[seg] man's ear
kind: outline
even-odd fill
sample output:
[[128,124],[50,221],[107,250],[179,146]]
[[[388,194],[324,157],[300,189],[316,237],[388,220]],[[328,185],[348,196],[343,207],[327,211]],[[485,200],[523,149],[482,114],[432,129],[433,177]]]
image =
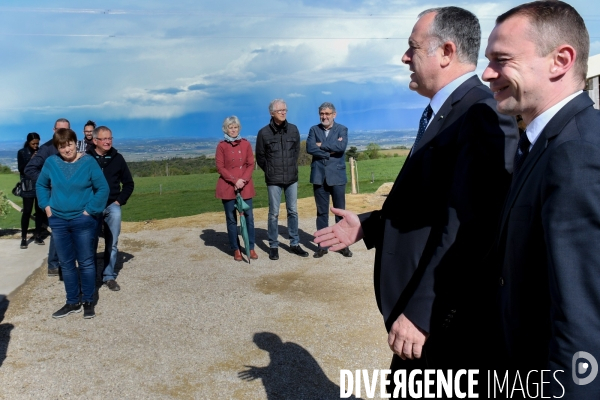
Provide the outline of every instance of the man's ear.
[[552,53],[551,52],[552,56],[550,70],[550,74],[551,78],[557,78],[561,77],[574,67],[575,62],[577,55],[576,50],[571,46],[567,44],[558,46]]
[[449,41],[446,41],[441,47],[442,56],[441,61],[440,63],[442,67],[446,67],[447,66],[453,61],[456,56],[456,50],[457,52],[456,46],[453,42]]

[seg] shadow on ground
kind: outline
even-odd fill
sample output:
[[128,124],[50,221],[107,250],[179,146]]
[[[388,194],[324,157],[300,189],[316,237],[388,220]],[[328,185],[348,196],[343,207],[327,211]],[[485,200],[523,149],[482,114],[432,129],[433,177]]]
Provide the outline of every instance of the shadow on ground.
[[[213,229],[204,229],[198,238],[204,241],[204,246],[214,247],[226,254],[232,256],[233,252],[230,248],[228,237],[224,222],[223,225],[223,231],[217,231]],[[259,248],[267,254],[269,251],[269,246],[268,233],[266,229],[259,228],[255,228],[255,246]],[[299,235],[300,245],[304,247],[309,251],[317,251],[318,247],[312,243],[313,235],[299,229]],[[289,239],[286,226],[279,225],[278,228],[279,235],[289,241]],[[280,241],[279,248],[286,251],[290,250],[289,242],[287,244]],[[238,242],[243,250],[245,249],[244,244],[240,242],[241,233],[238,225]]]
[[[6,357],[11,335],[11,331],[14,329],[14,325],[6,323],[2,323],[4,317],[9,305],[9,300],[5,299],[0,301],[0,368],[6,358]],[[0,295],[0,299],[5,296]]]
[[[96,289],[94,295],[94,305],[97,305],[100,299],[99,290],[102,284],[103,277],[102,275],[104,268],[104,252],[96,252]],[[126,252],[123,252],[119,250],[117,256],[115,267],[115,271],[118,275],[123,268],[124,264],[134,258],[134,255]]]
[[[238,372],[238,377],[245,381],[250,381],[261,379],[269,400],[280,399],[316,399],[327,400],[340,398],[340,387],[328,379],[318,363],[306,349],[293,342],[283,342],[279,336],[270,332],[262,332],[254,334],[253,341],[257,347],[269,353],[270,363],[266,367],[244,366],[248,369]],[[357,399],[353,395],[350,399]]]

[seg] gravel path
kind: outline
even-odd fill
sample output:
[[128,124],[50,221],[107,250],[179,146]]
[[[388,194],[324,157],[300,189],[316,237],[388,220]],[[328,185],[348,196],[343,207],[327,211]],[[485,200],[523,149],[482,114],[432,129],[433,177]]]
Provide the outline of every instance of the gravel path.
[[[36,271],[22,288],[12,295],[3,319],[0,312],[0,399],[173,399],[339,399],[339,369],[387,369],[390,358],[385,331],[375,303],[372,286],[372,265],[374,253],[366,250],[362,243],[353,246],[354,257],[347,259],[333,252],[320,259],[311,258],[316,246],[310,242],[314,228],[314,217],[300,219],[301,243],[312,255],[307,259],[286,252],[289,242],[281,237],[280,261],[268,261],[265,211],[256,210],[257,251],[260,258],[250,264],[234,262],[228,250],[227,237],[220,213],[162,222],[160,227],[144,228],[142,224],[128,226],[120,240],[122,268],[118,280],[122,288],[120,292],[111,292],[105,287],[100,288],[96,319],[86,320],[78,313],[56,321],[50,317],[64,302],[63,282],[45,276],[45,266]],[[357,200],[361,208],[377,201]],[[280,216],[280,225],[286,223],[284,211]],[[315,215],[302,211],[299,215]]]

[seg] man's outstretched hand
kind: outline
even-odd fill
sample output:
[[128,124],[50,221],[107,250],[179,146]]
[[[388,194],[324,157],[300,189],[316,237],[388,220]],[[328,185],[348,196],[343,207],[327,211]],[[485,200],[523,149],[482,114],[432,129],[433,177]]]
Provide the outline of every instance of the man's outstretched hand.
[[335,208],[332,207],[331,210],[334,214],[343,218],[343,219],[334,225],[320,230],[314,233],[315,238],[314,242],[321,245],[321,247],[328,247],[333,251],[338,251],[351,245],[362,239],[364,235],[360,221],[357,215],[349,211]]

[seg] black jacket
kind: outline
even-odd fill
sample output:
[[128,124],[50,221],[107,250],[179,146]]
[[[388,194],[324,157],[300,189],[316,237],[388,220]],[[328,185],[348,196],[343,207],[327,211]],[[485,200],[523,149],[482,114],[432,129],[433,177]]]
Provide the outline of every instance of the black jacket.
[[286,185],[294,183],[298,181],[298,167],[297,163],[299,155],[300,145],[300,137],[299,132],[296,126],[285,121],[281,126],[277,126],[271,118],[270,124],[259,130],[257,138],[255,153],[257,162],[265,174],[265,180],[267,185]]
[[22,184],[22,190],[21,197],[26,198],[32,198],[36,196],[35,187],[35,182],[30,179],[26,177],[24,172],[25,168],[31,159],[33,154],[33,150],[27,145],[18,151],[17,157],[18,163],[18,171],[19,171]]
[[33,156],[24,169],[24,175],[28,178],[35,182],[36,182],[40,174],[46,159],[52,155],[58,154],[58,150],[53,144],[53,140],[51,139],[39,147],[38,152]]
[[103,172],[110,189],[107,206],[117,200],[121,206],[125,205],[128,199],[131,195],[134,189],[134,182],[126,162],[121,154],[112,146],[108,153],[103,156],[98,155],[94,149],[91,149],[86,153],[95,158]]

